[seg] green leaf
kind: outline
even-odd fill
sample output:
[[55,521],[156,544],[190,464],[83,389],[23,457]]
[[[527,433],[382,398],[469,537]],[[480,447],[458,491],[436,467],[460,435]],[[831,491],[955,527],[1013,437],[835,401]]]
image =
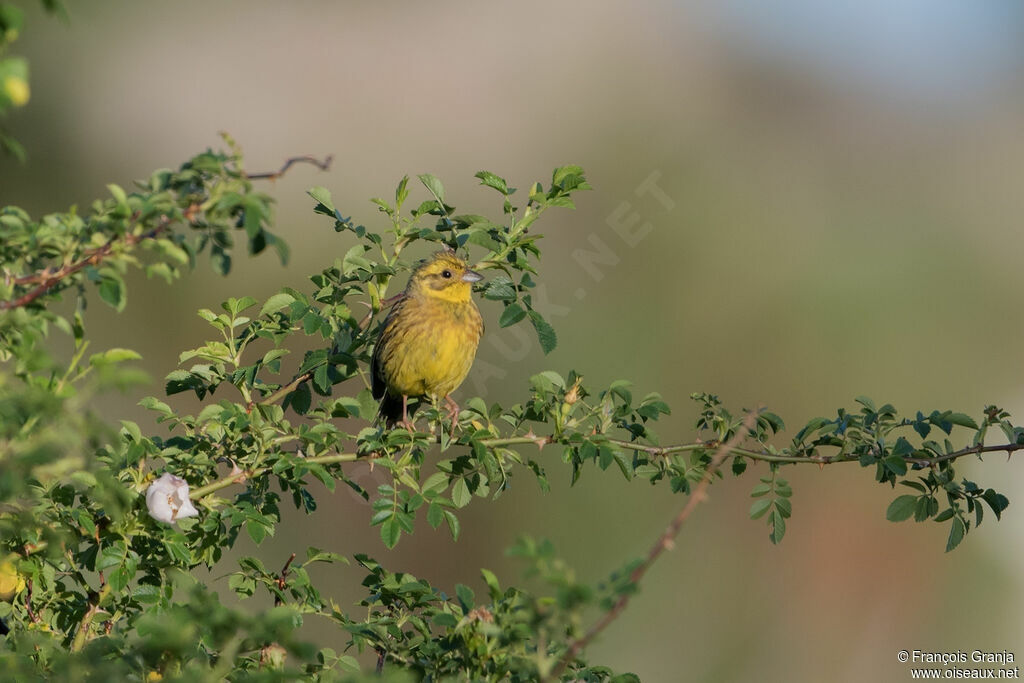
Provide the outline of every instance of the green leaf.
[[90,356],[89,363],[93,366],[104,366],[118,363],[130,360],[140,360],[143,358],[138,353],[132,350],[123,348],[113,348],[106,351]]
[[514,299],[516,295],[516,291],[512,282],[506,275],[499,275],[489,282],[483,294],[484,298],[495,300],[510,300]]
[[475,174],[475,177],[481,180],[481,184],[492,188],[507,196],[511,193],[508,187],[506,180],[495,174],[487,171],[480,171]]
[[401,525],[397,516],[392,516],[384,522],[381,527],[381,538],[387,548],[393,548],[398,543],[401,533]]
[[336,211],[335,207],[332,201],[331,193],[325,188],[321,186],[314,186],[307,191],[307,194],[320,204],[324,206],[333,215]]
[[486,568],[482,568],[480,571],[485,583],[488,587],[490,596],[492,601],[496,602],[501,598],[502,594],[499,582],[495,574]]
[[976,430],[979,428],[976,422],[968,415],[961,413],[951,413],[945,416],[945,419],[954,424]]
[[460,533],[460,523],[456,515],[452,511],[445,509],[443,512],[451,533],[453,540],[458,540]]
[[433,615],[432,622],[437,626],[443,628],[448,628],[455,627],[458,623],[458,619],[452,614],[445,612],[440,612]]
[[750,509],[749,517],[753,520],[759,519],[761,517],[768,511],[772,504],[772,500],[768,498],[761,498],[753,503]]
[[960,517],[955,517],[952,522],[949,536],[947,541],[946,552],[949,552],[958,546],[966,533],[966,527],[963,521]]
[[469,490],[466,480],[463,478],[456,481],[456,482],[452,488],[451,496],[452,500],[456,507],[462,508],[469,504],[472,498],[472,495]]
[[294,411],[300,415],[304,415],[310,410],[312,396],[310,388],[307,382],[303,382],[292,392],[287,396],[286,403],[291,406]]
[[445,200],[445,193],[444,188],[440,180],[431,174],[427,173],[428,174],[420,174],[418,177],[421,182],[431,193],[439,203],[443,204]]
[[102,571],[111,567],[120,565],[125,560],[126,550],[122,543],[116,545],[104,547],[101,551],[95,566],[96,571]]
[[503,328],[508,327],[522,320],[527,314],[520,304],[516,303],[510,303],[504,309],[499,319],[499,327]]
[[869,410],[871,413],[877,412],[876,406],[871,398],[862,395],[855,398],[855,402],[859,403]]
[[532,323],[535,329],[542,348],[545,354],[550,353],[557,346],[557,337],[553,327],[538,313],[534,311],[530,311],[529,315]]
[[321,395],[328,396],[331,392],[332,383],[330,379],[328,366],[324,365],[320,365],[314,372],[313,379],[314,386]]
[[981,496],[993,511],[997,519],[1001,519],[1001,512],[1005,510],[1009,505],[1009,501],[1006,496],[998,493],[993,489],[990,488],[985,490]]
[[783,517],[779,510],[774,510],[769,518],[769,522],[771,527],[770,539],[773,544],[777,544],[781,542],[786,532],[786,525]]
[[124,190],[119,186],[115,184],[108,184],[107,189],[118,203],[123,205],[127,205],[127,196]]
[[908,470],[907,462],[904,458],[898,455],[890,455],[883,460],[885,467],[898,476],[902,476],[906,474]]
[[898,496],[889,506],[886,513],[886,517],[889,521],[896,522],[903,521],[910,518],[914,513],[918,497],[910,494]]
[[280,292],[267,299],[260,311],[260,316],[269,315],[275,313],[292,304],[296,300],[293,296],[284,292]]
[[[375,526],[382,523],[393,516],[394,512],[393,508],[390,507],[377,511],[370,520],[370,526]],[[390,504],[390,501],[382,501],[389,504]]]
[[359,405],[359,416],[363,419],[370,421],[374,420],[379,410],[379,405],[377,400],[373,397],[371,389],[365,388],[358,394],[357,398]]
[[467,612],[473,608],[475,603],[475,594],[469,587],[462,584],[456,584],[456,594],[465,611]]
[[122,312],[126,305],[126,293],[124,281],[120,274],[110,269],[104,269],[100,271],[101,277],[98,289],[101,299],[116,310],[118,312]]
[[246,520],[246,530],[249,535],[256,544],[260,544],[267,534],[267,527],[258,521],[252,519]]
[[428,508],[427,515],[427,521],[433,529],[437,529],[444,519],[442,506],[436,502],[431,502]]

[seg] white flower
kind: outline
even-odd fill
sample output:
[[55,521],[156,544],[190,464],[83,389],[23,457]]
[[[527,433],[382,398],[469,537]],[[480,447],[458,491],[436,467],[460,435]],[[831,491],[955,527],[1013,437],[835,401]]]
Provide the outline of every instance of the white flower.
[[185,480],[170,473],[165,473],[151,484],[146,493],[146,500],[149,513],[156,520],[167,523],[172,524],[179,518],[193,517],[199,514],[189,498],[189,486]]

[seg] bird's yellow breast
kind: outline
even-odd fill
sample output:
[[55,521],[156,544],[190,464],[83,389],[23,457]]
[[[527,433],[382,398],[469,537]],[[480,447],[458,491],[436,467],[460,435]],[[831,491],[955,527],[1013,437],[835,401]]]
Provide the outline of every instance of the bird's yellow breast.
[[401,308],[389,322],[380,342],[380,369],[390,393],[411,396],[445,397],[460,385],[470,370],[482,332],[482,321],[476,305],[471,300],[457,303],[434,298],[412,297],[402,303]]

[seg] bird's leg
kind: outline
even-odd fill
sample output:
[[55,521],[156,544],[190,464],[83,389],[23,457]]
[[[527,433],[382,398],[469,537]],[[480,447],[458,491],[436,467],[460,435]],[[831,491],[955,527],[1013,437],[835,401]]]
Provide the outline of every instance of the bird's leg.
[[408,416],[408,396],[403,394],[403,418],[399,424],[405,429],[411,432],[415,432],[415,425],[414,421],[410,420]]
[[443,398],[447,404],[448,408],[446,412],[451,424],[451,436],[454,437],[456,427],[458,423],[458,417],[460,412],[460,408],[456,402],[448,394]]

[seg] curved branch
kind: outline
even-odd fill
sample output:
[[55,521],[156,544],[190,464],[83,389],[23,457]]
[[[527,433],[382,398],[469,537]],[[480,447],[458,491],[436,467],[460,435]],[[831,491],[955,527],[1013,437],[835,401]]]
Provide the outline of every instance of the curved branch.
[[[709,463],[700,482],[690,495],[684,507],[664,530],[650,549],[646,558],[630,574],[629,583],[635,585],[639,582],[657,559],[666,551],[674,548],[674,540],[683,525],[698,505],[707,499],[707,491],[718,469],[725,460],[735,454],[735,449],[753,428],[757,417],[757,412],[750,412],[741,427],[732,438],[720,446]],[[620,615],[629,602],[630,593],[623,593],[609,611],[604,615],[581,637],[571,642],[568,649],[553,670],[552,676],[557,679],[567,667],[586,647],[595,638]]]
[[242,172],[248,180],[264,179],[275,180],[285,174],[291,166],[297,163],[308,163],[313,165],[323,171],[328,171],[334,159],[334,155],[329,155],[321,161],[311,155],[310,154],[288,158],[278,171],[251,174]]
[[[16,299],[9,301],[0,301],[0,311],[13,309],[27,305],[47,292],[62,280],[91,265],[97,265],[112,253],[117,240],[112,240],[101,246],[87,251],[84,256],[76,262],[65,265],[54,271],[45,270],[40,273],[13,278],[14,284],[28,284],[39,282],[38,286]],[[144,240],[154,238],[168,228],[171,221],[167,216],[161,216],[160,223],[156,228],[140,235],[125,235],[120,241],[126,246],[133,246]],[[137,220],[138,212],[132,219]]]

